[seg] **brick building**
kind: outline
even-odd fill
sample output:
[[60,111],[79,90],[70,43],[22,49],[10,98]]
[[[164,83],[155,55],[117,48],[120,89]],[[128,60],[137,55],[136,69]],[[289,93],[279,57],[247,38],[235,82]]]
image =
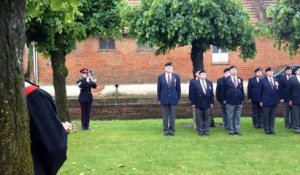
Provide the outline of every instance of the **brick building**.
[[[67,56],[66,62],[69,72],[67,79],[67,85],[74,85],[76,81],[80,76],[79,69],[84,68],[88,68],[92,70],[94,75],[102,86],[112,84],[151,84],[156,83],[157,75],[163,71],[165,62],[172,61],[174,65],[175,72],[179,73],[183,83],[187,83],[192,76],[192,63],[190,59],[191,46],[177,48],[165,55],[155,56],[153,49],[137,45],[134,38],[124,37],[121,41],[115,40],[105,41],[98,37],[94,37],[76,44],[76,49]],[[245,62],[239,57],[237,52],[222,53],[217,49],[212,49],[206,52],[204,56],[204,64],[207,71],[208,78],[216,81],[218,77],[222,76],[222,70],[232,64],[238,65],[239,75],[246,80],[253,75],[253,70],[258,66],[264,68],[271,66],[277,67],[288,64],[300,64],[300,56],[290,59],[287,53],[273,48],[273,42],[266,39],[256,39],[257,49],[257,54],[255,60],[249,60]],[[251,20],[253,24],[264,15],[267,6],[275,2],[275,0],[242,0],[242,2],[251,15]],[[42,59],[40,56],[38,60],[38,68],[39,84],[44,85],[52,85],[52,72],[50,59]],[[139,0],[128,0],[132,4],[138,4]]]

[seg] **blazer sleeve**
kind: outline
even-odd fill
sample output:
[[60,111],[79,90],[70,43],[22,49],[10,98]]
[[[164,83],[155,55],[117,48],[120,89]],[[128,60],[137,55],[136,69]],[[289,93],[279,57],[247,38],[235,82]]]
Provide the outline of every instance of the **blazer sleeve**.
[[194,92],[195,94],[194,90],[195,86],[195,82],[192,80],[191,79],[189,86],[189,100],[190,100],[192,105],[196,104],[195,103],[194,96],[195,95]]
[[158,101],[160,101],[161,91],[161,85],[160,76],[158,76],[157,85],[157,93]]
[[251,79],[248,80],[247,92],[248,100],[250,100],[252,95],[251,94],[251,86],[252,82],[251,84]]
[[212,89],[211,90],[211,104],[214,104],[214,98],[213,87],[213,83],[211,81],[210,84]]
[[224,103],[222,102],[227,99],[225,99],[226,94],[227,84],[227,79],[224,79],[223,81],[223,85],[221,89],[220,98],[222,101],[221,103]]
[[243,79],[241,79],[241,83],[242,97],[242,101],[244,101],[245,95],[244,90]]
[[88,84],[86,80],[84,79],[78,80],[80,81],[80,85],[78,82],[78,87],[81,88],[83,88],[87,86]]
[[177,76],[176,86],[176,90],[178,95],[178,101],[181,97],[181,85],[180,78],[181,77]]
[[279,85],[278,89],[279,87],[278,92],[279,90],[279,97],[280,99],[284,99],[284,95],[285,95],[283,90],[285,90],[281,87],[283,87],[284,81],[284,76],[281,77],[277,79]]

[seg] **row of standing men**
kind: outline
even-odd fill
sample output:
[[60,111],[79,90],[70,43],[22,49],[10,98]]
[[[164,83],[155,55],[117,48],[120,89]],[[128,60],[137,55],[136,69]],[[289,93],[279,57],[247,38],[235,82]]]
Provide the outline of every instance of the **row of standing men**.
[[[280,102],[284,102],[285,110],[285,127],[294,129],[296,133],[300,133],[300,67],[296,71],[296,75],[292,76],[292,70],[288,66],[285,71],[286,75],[279,78],[274,77],[274,71],[272,67],[265,68],[266,75],[264,77],[262,68],[255,69],[255,76],[249,79],[247,91],[248,99],[251,103],[252,107],[252,116],[254,128],[263,128],[266,135],[275,134],[275,119],[277,107]],[[245,93],[244,94],[243,79],[238,76],[237,66],[234,65],[224,70],[224,77],[217,80],[216,94],[216,98],[220,105],[224,128],[228,131],[229,135],[241,135],[240,126],[240,121]],[[181,95],[180,76],[174,73],[172,63],[169,62],[165,64],[165,73],[158,76],[157,89],[157,93],[158,99],[161,105],[163,120],[163,131],[166,136],[175,136],[175,128],[176,108],[180,99]],[[199,135],[209,135],[210,129],[211,108],[214,104],[214,99],[213,86],[212,82],[206,78],[206,73],[203,69],[195,72],[195,78],[189,81],[189,99],[195,111],[195,116],[196,129]]]

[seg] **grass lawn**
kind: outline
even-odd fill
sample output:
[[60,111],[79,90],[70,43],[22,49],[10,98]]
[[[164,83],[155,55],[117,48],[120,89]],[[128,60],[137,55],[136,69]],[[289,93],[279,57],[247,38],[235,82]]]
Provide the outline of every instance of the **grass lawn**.
[[[68,138],[68,158],[58,175],[159,175],[253,175],[257,174],[266,175],[276,174],[277,175],[300,174],[300,135],[294,134],[292,130],[285,129],[283,126],[283,118],[277,118],[275,128],[276,135],[265,135],[262,129],[253,129],[251,118],[242,118],[241,123],[241,130],[242,136],[237,135],[231,136],[220,126],[212,129],[210,136],[198,136],[193,128],[188,126],[192,123],[192,119],[176,119],[176,137],[163,136],[162,131],[162,120],[140,120],[118,121],[91,121],[90,131],[81,131],[80,129],[75,133],[70,134]],[[221,119],[217,118],[216,123],[221,123]],[[73,121],[79,127],[79,121]]]

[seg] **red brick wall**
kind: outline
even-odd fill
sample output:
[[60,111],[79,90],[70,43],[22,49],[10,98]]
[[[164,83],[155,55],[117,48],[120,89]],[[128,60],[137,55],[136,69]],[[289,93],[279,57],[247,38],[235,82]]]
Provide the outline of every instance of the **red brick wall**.
[[[121,41],[116,41],[116,50],[113,52],[103,52],[99,51],[99,38],[92,38],[77,44],[77,49],[67,56],[66,63],[69,71],[69,75],[66,82],[70,85],[74,84],[80,76],[79,71],[82,68],[88,68],[92,70],[94,75],[102,85],[107,84],[113,84],[150,83],[156,83],[157,75],[164,71],[164,63],[168,61],[173,61],[175,72],[179,73],[183,82],[187,82],[192,76],[192,64],[190,58],[190,46],[178,48],[165,55],[155,56],[154,52],[142,52],[138,51],[138,47],[134,39],[130,38],[125,38]],[[281,65],[290,64],[300,64],[300,56],[290,59],[287,53],[275,49],[272,42],[263,39],[261,40],[257,40],[257,54],[255,60],[249,60],[245,63],[238,55],[238,53],[234,52],[229,53],[229,63],[220,65],[218,64],[212,64],[212,55],[211,51],[207,51],[204,55],[204,62],[207,73],[209,79],[215,80],[222,75],[223,69],[232,64],[238,65],[239,75],[245,79],[247,79],[253,75],[253,71],[257,66],[264,68],[271,66],[277,67]],[[44,60],[40,55],[39,60],[39,83],[42,85],[47,85],[52,84],[52,72],[49,58]]]

